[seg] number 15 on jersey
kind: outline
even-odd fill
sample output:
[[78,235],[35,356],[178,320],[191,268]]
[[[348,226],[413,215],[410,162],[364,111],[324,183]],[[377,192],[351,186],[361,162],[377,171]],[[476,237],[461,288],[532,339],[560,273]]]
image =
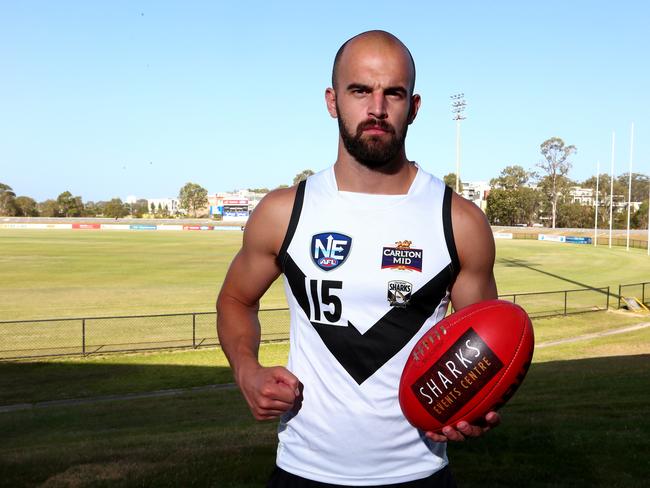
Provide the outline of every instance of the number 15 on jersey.
[[310,303],[310,321],[340,326],[348,326],[347,322],[342,320],[342,308],[343,306],[341,298],[343,285],[342,281],[328,280],[306,279],[306,288]]

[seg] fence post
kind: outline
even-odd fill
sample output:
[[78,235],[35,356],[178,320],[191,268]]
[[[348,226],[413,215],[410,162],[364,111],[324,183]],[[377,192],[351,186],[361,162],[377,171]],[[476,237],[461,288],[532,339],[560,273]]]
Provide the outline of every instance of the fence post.
[[564,294],[564,314],[566,317],[567,313],[567,295],[568,293],[565,289]]
[[86,354],[86,318],[82,319],[82,355],[85,356]]
[[192,315],[192,334],[193,348],[196,349],[196,315],[194,312]]
[[642,302],[645,306],[645,284],[644,282],[641,286],[641,304]]
[[617,309],[620,309],[621,301],[622,286],[623,285],[619,284],[618,291],[618,298]]
[[[608,286],[607,289],[607,295],[606,310],[610,309],[609,308],[610,302],[610,286]],[[619,295],[620,297],[620,294]]]
[[516,296],[518,295],[514,294],[513,295],[513,304],[516,304]]

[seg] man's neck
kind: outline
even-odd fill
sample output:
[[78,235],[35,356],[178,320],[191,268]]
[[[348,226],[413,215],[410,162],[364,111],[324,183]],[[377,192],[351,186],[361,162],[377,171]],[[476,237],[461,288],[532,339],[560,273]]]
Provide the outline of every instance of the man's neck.
[[340,154],[334,166],[334,171],[338,190],[361,193],[395,195],[408,193],[410,187],[417,173],[417,167],[402,154],[396,160],[376,169],[372,169],[360,163],[347,153]]

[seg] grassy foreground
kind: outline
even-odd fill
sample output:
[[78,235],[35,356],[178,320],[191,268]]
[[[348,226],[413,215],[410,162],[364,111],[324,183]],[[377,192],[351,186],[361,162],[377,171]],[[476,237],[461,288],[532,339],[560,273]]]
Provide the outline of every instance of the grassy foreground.
[[[0,413],[0,431],[4,436],[0,449],[0,486],[90,487],[174,486],[262,487],[275,461],[275,422],[255,423],[237,390],[207,390],[165,397],[57,406]],[[646,481],[650,428],[646,405],[649,391],[650,327],[638,331],[538,349],[527,379],[513,400],[502,410],[504,424],[484,438],[450,446],[452,467],[462,487],[581,487],[586,486],[639,487]],[[218,350],[168,353],[29,363],[0,364],[2,404],[49,399],[164,388],[230,381],[230,374]],[[571,334],[601,330],[614,321],[619,328],[623,319],[639,323],[640,317],[603,313],[585,314],[582,327],[575,320],[566,331]],[[538,343],[559,338],[562,318],[535,321]],[[261,349],[265,364],[284,363],[287,344],[266,345]]]

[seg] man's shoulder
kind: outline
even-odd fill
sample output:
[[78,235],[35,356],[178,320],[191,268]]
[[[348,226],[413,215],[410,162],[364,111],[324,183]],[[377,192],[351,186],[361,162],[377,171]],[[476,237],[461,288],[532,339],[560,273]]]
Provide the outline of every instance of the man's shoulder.
[[494,245],[494,241],[490,225],[485,214],[477,205],[454,192],[452,195],[452,225],[457,248],[462,265],[465,260],[485,254],[488,256],[493,253]]
[[245,242],[254,242],[258,243],[265,242],[264,246],[269,248],[270,252],[277,253],[287,231],[297,191],[298,185],[290,187],[277,189],[270,192],[261,200],[252,213],[246,226]]

